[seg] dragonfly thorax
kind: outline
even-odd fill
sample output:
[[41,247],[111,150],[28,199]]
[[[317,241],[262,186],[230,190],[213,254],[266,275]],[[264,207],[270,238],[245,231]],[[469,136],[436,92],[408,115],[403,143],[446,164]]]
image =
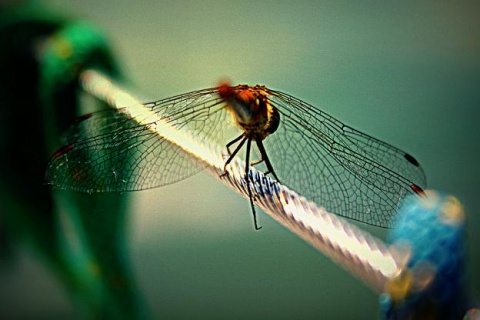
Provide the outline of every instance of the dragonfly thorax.
[[224,84],[219,87],[219,94],[223,100],[227,103],[227,107],[231,114],[234,123],[248,136],[255,140],[263,140],[270,134],[275,132],[279,125],[280,121],[280,115],[277,109],[270,104],[263,86],[258,85],[254,87],[243,85],[232,87]]

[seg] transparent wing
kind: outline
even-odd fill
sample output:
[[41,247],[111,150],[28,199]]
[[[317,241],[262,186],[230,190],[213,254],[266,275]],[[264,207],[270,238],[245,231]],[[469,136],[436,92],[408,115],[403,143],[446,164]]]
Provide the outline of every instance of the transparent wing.
[[[270,103],[278,109],[281,115],[279,128],[263,141],[268,156],[281,182],[334,213],[356,220],[377,226],[390,227],[394,213],[399,203],[406,195],[426,186],[425,174],[415,159],[406,153],[388,144],[355,130],[316,108],[292,96],[276,91],[266,89]],[[108,192],[138,190],[156,187],[182,180],[201,170],[183,151],[162,139],[148,129],[148,124],[142,125],[131,119],[121,110],[106,110],[81,117],[66,135],[66,145],[54,154],[47,170],[47,182],[62,188],[88,192]],[[145,104],[152,111],[160,118],[180,129],[188,131],[201,142],[207,141],[225,145],[241,133],[232,121],[223,101],[218,95],[218,87],[192,92]]]
[[265,149],[276,173],[281,182],[334,213],[373,225],[387,227],[391,227],[393,216],[400,201],[407,195],[417,191],[415,185],[423,189],[426,185],[426,178],[423,170],[413,157],[395,147],[355,130],[316,108],[298,99],[283,93],[267,89],[270,103],[278,109],[281,115],[280,125],[276,132],[264,140]]
[[[202,170],[185,152],[153,133],[148,127],[149,123],[140,124],[129,117],[126,109],[111,109],[85,115],[79,118],[66,134],[64,138],[66,144],[56,152],[49,162],[46,175],[46,182],[60,188],[85,192],[118,192],[148,189],[180,181]],[[229,131],[238,132],[233,126],[228,131],[229,121],[229,114],[223,110],[225,106],[222,101],[215,93],[216,89],[205,89],[146,104],[144,105],[157,114],[159,118],[183,130],[187,130],[200,140],[211,139],[218,141],[228,140],[225,136]]]

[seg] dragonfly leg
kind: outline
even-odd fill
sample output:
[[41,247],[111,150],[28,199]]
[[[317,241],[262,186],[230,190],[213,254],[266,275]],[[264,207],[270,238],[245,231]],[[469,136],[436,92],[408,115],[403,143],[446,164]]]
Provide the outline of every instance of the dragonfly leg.
[[259,230],[263,227],[258,227],[256,212],[254,202],[254,198],[251,185],[250,182],[254,182],[250,177],[249,172],[250,174],[250,164],[249,162],[251,146],[251,137],[247,138],[246,154],[245,175],[246,179],[249,198],[252,212],[254,220],[254,224],[255,230]]
[[251,194],[251,189],[249,188],[250,205],[254,220],[254,226],[255,230],[259,230],[263,228],[258,226],[256,211],[254,203],[254,200]]
[[260,160],[251,161],[251,165],[254,166],[259,164],[265,161],[263,160],[265,159],[258,159]]
[[[226,146],[228,153],[229,156],[232,156],[232,152],[230,150],[230,146],[231,146],[237,142],[241,139],[244,138],[244,134],[241,134],[241,135],[229,142]],[[238,153],[238,146],[237,149],[234,151],[234,155],[237,151]],[[242,142],[241,144],[243,144]]]
[[[242,135],[236,138],[227,144],[227,149],[229,154],[229,158],[227,160],[224,165],[224,173],[220,176],[224,176],[228,174],[227,170],[226,169],[227,167],[244,144],[246,142],[247,138],[242,134]],[[243,139],[237,146],[233,152],[234,153],[230,152],[230,151],[229,147],[233,144],[240,140],[242,137]]]
[[267,168],[267,172],[264,173],[267,174],[271,173],[277,182],[281,182],[275,172],[264,147],[261,139],[257,139],[256,142],[261,155],[261,160],[257,162],[259,163],[264,161]]

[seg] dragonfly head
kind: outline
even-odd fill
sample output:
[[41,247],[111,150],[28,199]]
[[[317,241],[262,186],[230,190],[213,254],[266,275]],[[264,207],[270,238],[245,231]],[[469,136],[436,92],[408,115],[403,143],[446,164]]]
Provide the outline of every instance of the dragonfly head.
[[222,83],[218,89],[219,96],[227,103],[227,107],[230,111],[233,119],[239,128],[249,134],[253,134],[263,140],[267,136],[272,133],[278,128],[279,122],[279,115],[277,111],[269,105],[267,96],[264,86],[258,85],[253,87],[245,85],[231,86],[227,83]]

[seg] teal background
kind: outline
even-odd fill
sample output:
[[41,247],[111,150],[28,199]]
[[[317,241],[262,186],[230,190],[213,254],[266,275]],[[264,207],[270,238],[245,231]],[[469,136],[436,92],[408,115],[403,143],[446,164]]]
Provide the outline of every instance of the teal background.
[[[88,20],[103,30],[112,43],[132,88],[143,97],[157,99],[184,92],[216,85],[220,79],[228,78],[236,83],[263,84],[299,97],[354,127],[408,151],[418,159],[426,171],[429,187],[457,195],[465,205],[468,220],[469,266],[472,287],[478,298],[480,293],[480,216],[480,169],[479,118],[480,96],[480,4],[473,2],[454,3],[427,1],[410,1],[399,3],[376,1],[151,1],[136,2],[51,0],[43,2],[76,18]],[[259,232],[254,231],[248,202],[202,172],[192,178],[168,187],[134,193],[129,228],[129,248],[133,270],[149,313],[155,318],[304,319],[314,318],[369,319],[378,317],[377,295],[263,213],[258,216],[263,229]],[[0,301],[6,314],[14,318],[69,318],[75,315],[75,305],[68,300],[61,284],[36,256],[22,248],[15,264],[2,268],[0,276]],[[362,226],[383,239],[388,230]]]

